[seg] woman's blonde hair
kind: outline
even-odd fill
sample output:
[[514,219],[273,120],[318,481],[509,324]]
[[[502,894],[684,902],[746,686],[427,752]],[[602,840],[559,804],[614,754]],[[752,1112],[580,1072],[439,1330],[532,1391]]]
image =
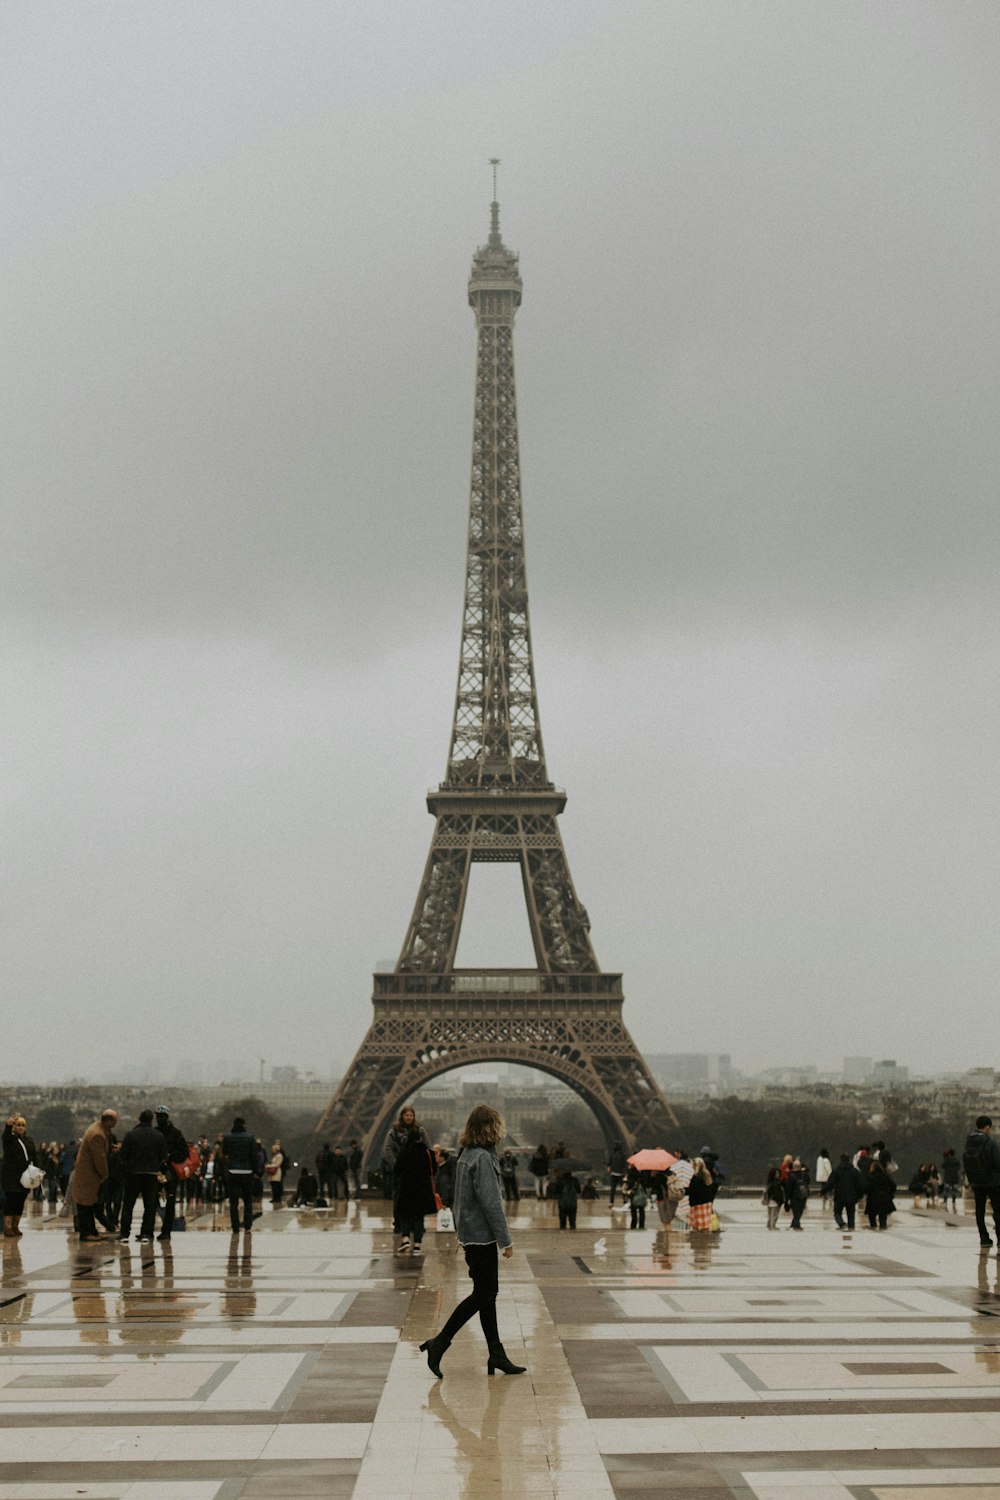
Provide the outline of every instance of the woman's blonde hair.
[[459,1145],[463,1148],[476,1146],[490,1148],[495,1147],[505,1135],[505,1124],[499,1113],[488,1105],[479,1105],[472,1110],[459,1137]]
[[699,1156],[693,1159],[693,1164],[695,1174],[700,1176],[705,1183],[710,1186],[714,1181],[713,1176],[710,1170],[707,1166],[703,1158]]

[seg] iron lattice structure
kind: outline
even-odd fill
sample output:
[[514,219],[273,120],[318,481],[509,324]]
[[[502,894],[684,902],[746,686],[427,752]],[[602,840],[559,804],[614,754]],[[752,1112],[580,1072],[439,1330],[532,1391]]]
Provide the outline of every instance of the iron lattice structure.
[[[621,975],[601,973],[590,941],[588,916],[575,893],[557,823],[567,798],[548,778],[542,741],[531,644],[525,562],[512,329],[522,290],[517,257],[501,240],[498,203],[492,203],[488,243],[475,252],[468,291],[478,327],[472,471],[462,637],[453,727],[446,777],[426,801],[437,822],[415,908],[394,974],[375,974],[374,1021],[318,1127],[343,1142],[357,1137],[369,1157],[403,1103],[419,1086],[458,1066],[490,1059],[540,1068],[570,1086],[591,1107],[608,1140],[665,1145],[668,1127],[677,1123],[623,1023]],[[455,959],[472,864],[485,861],[519,863],[537,970],[456,970]]]

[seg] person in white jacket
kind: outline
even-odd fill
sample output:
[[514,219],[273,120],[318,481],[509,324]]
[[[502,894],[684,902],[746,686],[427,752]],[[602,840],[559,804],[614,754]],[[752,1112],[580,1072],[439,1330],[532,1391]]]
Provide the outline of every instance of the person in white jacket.
[[828,1184],[833,1170],[833,1166],[827,1147],[822,1147],[818,1156],[813,1180],[821,1192],[823,1207],[827,1205],[829,1190]]

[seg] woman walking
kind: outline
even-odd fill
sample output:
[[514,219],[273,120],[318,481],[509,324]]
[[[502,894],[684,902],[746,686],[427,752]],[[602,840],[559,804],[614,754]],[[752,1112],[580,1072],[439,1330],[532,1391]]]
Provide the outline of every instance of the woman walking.
[[477,1312],[488,1348],[488,1376],[498,1369],[508,1375],[524,1373],[525,1367],[514,1365],[508,1358],[499,1337],[496,1314],[498,1290],[498,1252],[509,1260],[514,1250],[503,1207],[496,1147],[505,1132],[503,1120],[492,1107],[481,1105],[472,1109],[458,1143],[462,1149],[456,1168],[454,1214],[457,1237],[463,1248],[474,1290],[454,1310],[441,1332],[419,1346],[427,1354],[428,1366],[437,1379],[443,1378],[440,1363],[457,1333]]
[[436,1213],[436,1208],[432,1154],[429,1147],[414,1133],[399,1149],[395,1159],[394,1219],[401,1239],[397,1254],[422,1254],[425,1215]]
[[767,1178],[762,1201],[767,1210],[767,1230],[773,1230],[778,1228],[778,1218],[784,1203],[784,1192],[780,1166],[774,1165],[768,1170]]

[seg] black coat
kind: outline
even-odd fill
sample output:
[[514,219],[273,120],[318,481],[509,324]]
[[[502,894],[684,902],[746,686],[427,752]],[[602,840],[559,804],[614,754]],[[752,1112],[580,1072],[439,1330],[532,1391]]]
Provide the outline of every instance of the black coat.
[[2,1140],[3,1153],[0,1168],[0,1184],[5,1192],[17,1193],[24,1191],[19,1178],[29,1164],[37,1164],[37,1155],[34,1141],[27,1133],[22,1137],[17,1137],[10,1125],[5,1125]]
[[155,1174],[162,1170],[166,1162],[166,1149],[162,1133],[151,1125],[139,1124],[125,1134],[118,1156],[122,1169],[127,1174]]
[[833,1193],[834,1206],[854,1206],[864,1194],[864,1186],[860,1172],[849,1162],[838,1162],[834,1167],[828,1182],[828,1188]]
[[437,1207],[434,1195],[432,1160],[430,1149],[421,1142],[414,1141],[406,1144],[400,1149],[395,1161],[395,1176],[394,1209],[398,1217],[413,1217],[434,1214]]
[[893,1212],[895,1208],[894,1195],[894,1182],[892,1176],[881,1164],[876,1162],[871,1168],[868,1179],[866,1198],[866,1207],[869,1214],[880,1214]]

